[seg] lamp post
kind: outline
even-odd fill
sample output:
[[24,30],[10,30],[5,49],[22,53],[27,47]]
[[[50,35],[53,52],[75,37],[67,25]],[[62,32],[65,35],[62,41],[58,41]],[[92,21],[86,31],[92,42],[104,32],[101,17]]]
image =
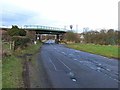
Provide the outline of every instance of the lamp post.
[[70,25],[70,29],[72,30],[73,26],[74,25]]
[[78,25],[76,25],[76,33],[78,33]]

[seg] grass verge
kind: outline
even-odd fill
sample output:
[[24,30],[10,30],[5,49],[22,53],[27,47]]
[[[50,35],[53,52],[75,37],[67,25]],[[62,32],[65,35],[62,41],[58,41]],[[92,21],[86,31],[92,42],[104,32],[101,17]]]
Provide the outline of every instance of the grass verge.
[[4,57],[4,61],[1,63],[3,64],[2,67],[2,88],[16,88],[23,87],[22,78],[22,72],[23,70],[21,60],[17,58],[13,55],[5,58]]
[[[19,88],[24,86],[23,83],[23,79],[22,75],[23,69],[23,60],[19,58],[18,58],[15,56],[22,55],[23,55],[27,53],[28,54],[32,54],[36,53],[42,44],[41,43],[37,43],[39,44],[29,46],[22,50],[18,50],[14,52],[13,53],[11,56],[6,57],[2,59],[2,88]],[[3,44],[3,48],[10,51],[9,48],[9,44],[5,44],[4,46]]]
[[25,49],[21,50],[17,50],[17,51],[13,53],[16,55],[21,55],[28,54],[32,54],[36,53],[42,44],[42,43],[37,42],[39,43],[35,44],[34,44],[30,46],[25,48]]
[[76,43],[78,44],[68,44],[67,47],[72,48],[74,49],[83,51],[88,52],[95,54],[96,54],[104,56],[111,58],[117,58],[118,59],[119,58],[120,59],[119,55],[120,56],[119,54],[118,56],[118,51],[120,51],[120,47],[116,46],[108,45],[110,46],[106,45],[100,45],[86,44],[82,44]]
[[1,56],[2,52],[2,41],[0,39],[0,90],[2,89],[2,54]]

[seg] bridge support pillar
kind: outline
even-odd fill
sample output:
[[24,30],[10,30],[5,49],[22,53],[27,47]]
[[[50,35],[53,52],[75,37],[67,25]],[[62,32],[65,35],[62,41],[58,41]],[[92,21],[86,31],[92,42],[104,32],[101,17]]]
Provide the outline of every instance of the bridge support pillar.
[[41,41],[42,39],[42,35],[40,34],[36,34],[36,42],[37,40]]
[[58,33],[55,37],[55,43],[59,44],[59,35]]

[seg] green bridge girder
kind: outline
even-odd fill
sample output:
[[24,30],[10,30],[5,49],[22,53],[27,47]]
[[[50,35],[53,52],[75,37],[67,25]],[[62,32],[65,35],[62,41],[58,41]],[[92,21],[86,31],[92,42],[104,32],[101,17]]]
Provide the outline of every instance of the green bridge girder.
[[28,28],[24,30],[35,31],[37,32],[35,33],[44,34],[63,34],[67,32],[65,31],[60,31],[52,30],[40,29],[31,28]]
[[24,25],[24,29],[27,30],[32,30],[37,32],[35,33],[44,34],[62,34],[66,33],[66,30],[64,28],[50,27],[46,26],[34,25]]

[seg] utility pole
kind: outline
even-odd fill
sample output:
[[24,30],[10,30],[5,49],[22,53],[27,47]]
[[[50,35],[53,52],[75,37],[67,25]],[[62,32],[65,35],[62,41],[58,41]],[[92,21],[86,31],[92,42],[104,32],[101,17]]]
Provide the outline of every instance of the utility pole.
[[64,26],[64,30],[66,30],[66,26]]
[[10,40],[10,51],[12,48],[12,44]]
[[73,26],[74,25],[70,25],[70,29],[72,30]]
[[78,33],[78,25],[76,25],[76,33]]

